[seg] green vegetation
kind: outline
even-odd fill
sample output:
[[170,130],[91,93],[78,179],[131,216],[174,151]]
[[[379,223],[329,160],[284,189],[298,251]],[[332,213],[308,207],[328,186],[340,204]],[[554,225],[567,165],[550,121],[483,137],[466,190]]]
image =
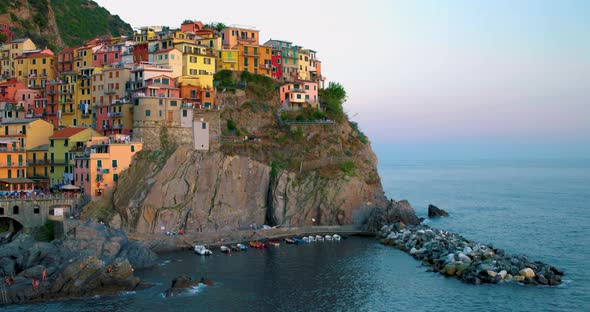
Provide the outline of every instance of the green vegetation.
[[293,132],[292,130],[293,138],[294,138],[296,142],[302,142],[305,137],[305,133],[302,127],[300,126],[298,126]]
[[342,104],[346,101],[346,92],[343,86],[339,83],[333,82],[329,82],[328,88],[320,89],[319,92],[320,100],[325,107],[325,111],[328,116],[337,121],[341,121],[345,119],[345,115]]
[[358,128],[358,123],[350,121],[349,122],[349,123],[352,129],[357,132],[357,137],[362,143],[367,144],[369,143],[368,137]]
[[236,130],[236,126],[234,121],[232,119],[228,119],[227,122],[227,129],[230,131],[234,131]]
[[223,23],[221,22],[212,22],[214,23],[206,24],[205,23],[204,28],[213,29],[218,31],[222,31],[224,29],[228,27]]
[[241,75],[241,80],[246,83],[246,88],[247,92],[259,99],[267,99],[275,95],[275,92],[279,85],[271,78],[263,75],[254,74],[244,71]]
[[327,115],[319,109],[309,108],[304,108],[299,111],[291,112],[285,112],[281,113],[281,118],[285,121],[314,121],[323,120],[327,119]]
[[353,161],[349,160],[345,160],[347,161],[341,161],[338,165],[338,166],[344,174],[345,176],[349,176],[350,177],[355,176],[355,173],[356,165]]
[[43,226],[39,227],[36,235],[35,236],[36,240],[40,241],[49,242],[53,241],[55,239],[54,228],[55,227],[53,221],[47,221]]
[[102,35],[109,34],[113,36],[128,35],[132,33],[132,29],[130,25],[121,20],[117,15],[112,15],[105,9],[97,5],[94,1],[84,0],[51,0],[51,5],[54,11],[57,24],[63,40],[67,46],[74,46],[82,44],[85,41]]

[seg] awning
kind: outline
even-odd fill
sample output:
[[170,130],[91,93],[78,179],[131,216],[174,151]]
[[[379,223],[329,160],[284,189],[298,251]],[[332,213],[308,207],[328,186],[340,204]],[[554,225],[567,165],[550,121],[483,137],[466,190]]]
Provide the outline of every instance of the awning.
[[64,185],[59,188],[62,190],[78,190],[79,188],[79,187],[74,185],[68,184],[69,185]]

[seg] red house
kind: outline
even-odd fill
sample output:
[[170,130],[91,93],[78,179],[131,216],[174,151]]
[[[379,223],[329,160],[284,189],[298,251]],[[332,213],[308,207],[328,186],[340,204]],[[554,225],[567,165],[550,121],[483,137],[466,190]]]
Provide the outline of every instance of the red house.
[[280,49],[273,49],[272,54],[271,62],[272,68],[272,77],[278,79],[282,79],[282,64],[283,60],[282,57],[282,53]]
[[135,44],[133,50],[133,59],[134,63],[139,64],[142,62],[148,62],[149,60],[149,47],[148,43],[141,43],[139,44]]
[[10,43],[11,39],[12,41],[10,30],[10,26],[6,24],[0,24],[0,34],[4,34],[6,36],[6,40],[2,43]]
[[117,45],[105,44],[100,47],[93,55],[93,63],[92,63],[94,67],[104,67],[105,65],[109,65],[123,61],[122,59],[121,47]]

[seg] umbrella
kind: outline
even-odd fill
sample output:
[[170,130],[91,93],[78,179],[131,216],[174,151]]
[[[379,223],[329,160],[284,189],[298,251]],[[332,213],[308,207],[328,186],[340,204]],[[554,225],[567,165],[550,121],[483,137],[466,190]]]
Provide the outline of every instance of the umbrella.
[[78,190],[79,188],[79,187],[74,185],[68,184],[70,185],[64,185],[59,188],[62,190]]

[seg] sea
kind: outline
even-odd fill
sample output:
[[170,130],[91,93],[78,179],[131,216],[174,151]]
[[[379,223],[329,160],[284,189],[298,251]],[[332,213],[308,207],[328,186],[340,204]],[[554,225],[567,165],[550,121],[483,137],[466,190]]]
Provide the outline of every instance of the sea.
[[[153,268],[137,271],[138,275],[155,287],[114,297],[94,298],[2,307],[2,311],[315,311],[590,311],[590,159],[515,159],[400,160],[385,154],[378,154],[380,174],[387,197],[410,200],[418,215],[426,217],[427,205],[433,204],[449,212],[450,217],[424,221],[433,227],[460,233],[466,238],[484,243],[492,243],[510,253],[527,255],[532,259],[548,263],[565,271],[564,283],[557,287],[533,287],[512,283],[501,283],[497,285],[471,285],[431,272],[410,256],[394,248],[382,245],[369,238],[353,237],[337,242],[328,242],[299,245],[283,245],[265,250],[251,250],[229,256],[216,252],[212,257],[200,257],[188,251],[162,255],[160,264]],[[197,278],[205,277],[214,281],[216,285],[195,287],[186,294],[166,299],[163,294],[173,278],[179,274]]]

